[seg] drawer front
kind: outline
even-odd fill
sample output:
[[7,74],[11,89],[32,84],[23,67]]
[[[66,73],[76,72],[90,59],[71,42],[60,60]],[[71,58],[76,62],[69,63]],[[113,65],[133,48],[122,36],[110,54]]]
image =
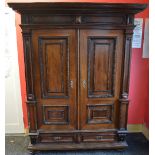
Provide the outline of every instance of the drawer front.
[[89,133],[91,134],[86,134],[82,135],[82,141],[85,142],[111,142],[115,141],[116,137],[116,134],[112,133],[99,133],[97,134],[93,133]]
[[43,134],[39,136],[41,137],[39,138],[41,143],[63,143],[70,142],[74,142],[74,138],[75,140],[74,135],[64,134]]

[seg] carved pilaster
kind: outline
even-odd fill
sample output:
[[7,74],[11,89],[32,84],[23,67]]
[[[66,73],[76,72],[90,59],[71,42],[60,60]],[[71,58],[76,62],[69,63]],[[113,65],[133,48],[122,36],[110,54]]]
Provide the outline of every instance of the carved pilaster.
[[31,133],[35,133],[37,130],[37,114],[36,105],[32,102],[31,104],[30,101],[27,101],[28,114],[29,124],[29,132]]
[[128,98],[129,83],[129,79],[130,65],[131,52],[132,44],[132,38],[133,30],[131,29],[127,30],[125,32],[125,43],[124,58],[124,65],[123,74],[123,78],[122,93],[122,97],[125,96],[123,97]]
[[38,134],[39,136],[38,132],[37,127],[38,129],[37,124],[37,115],[36,104],[34,102],[36,101],[27,101],[28,116],[29,122],[29,133],[31,144],[33,144],[37,143],[38,139]]
[[126,130],[127,128],[127,120],[128,110],[128,106],[129,100],[126,98],[121,99],[119,100],[120,104],[120,113],[119,117],[120,119],[119,126],[119,130]]
[[35,99],[34,95],[34,91],[33,76],[33,67],[32,60],[33,54],[32,56],[31,41],[31,31],[27,30],[26,30],[24,31],[23,32],[23,38],[24,52],[25,66],[26,82],[27,98],[27,100],[29,100],[33,101]]
[[[22,31],[23,36],[24,54],[25,69],[26,81],[27,100],[27,106],[28,112],[29,126],[29,130],[31,142],[32,144],[36,143],[37,139],[37,136],[35,135],[37,132],[37,117],[36,104],[36,100],[34,91],[34,87],[33,70],[33,55],[32,48],[31,43],[32,45],[31,38],[31,31],[28,29],[23,29],[23,33]],[[33,136],[32,134],[33,132]]]
[[[130,65],[131,52],[132,44],[132,39],[133,29],[127,29],[125,32],[125,43],[123,59],[124,61],[122,73],[122,80],[121,95],[119,101],[120,106],[119,107],[120,112],[119,117],[119,127],[118,136],[118,140],[122,141],[125,140],[125,137],[127,133],[127,121],[128,109],[129,99],[128,101],[129,84]],[[131,24],[130,21],[129,23]],[[132,20],[131,18],[130,20]]]

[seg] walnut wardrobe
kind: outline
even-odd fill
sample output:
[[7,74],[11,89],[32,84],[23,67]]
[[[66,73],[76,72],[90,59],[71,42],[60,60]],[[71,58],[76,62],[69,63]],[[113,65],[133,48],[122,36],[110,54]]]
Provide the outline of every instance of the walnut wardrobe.
[[21,25],[23,37],[27,95],[27,103],[29,122],[29,134],[31,142],[27,149],[34,151],[41,150],[63,150],[86,149],[122,149],[128,147],[125,138],[127,131],[128,96],[130,60],[131,54],[131,44],[134,25],[134,15],[146,8],[146,4],[127,4],[93,3],[63,3],[59,2],[55,3],[41,3],[8,3],[8,5],[21,14]]

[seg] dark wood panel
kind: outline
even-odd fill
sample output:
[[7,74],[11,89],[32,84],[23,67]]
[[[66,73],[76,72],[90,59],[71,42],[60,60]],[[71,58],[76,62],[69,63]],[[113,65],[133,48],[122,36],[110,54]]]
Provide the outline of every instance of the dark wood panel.
[[35,24],[53,24],[51,25],[58,24],[65,24],[63,23],[67,24],[71,24],[74,23],[74,16],[67,16],[59,15],[61,16],[56,15],[58,16],[46,15],[31,15],[33,16],[29,16],[25,17],[28,18],[30,23]]
[[122,60],[123,54],[123,31],[117,30],[97,30],[91,29],[89,30],[81,30],[80,33],[80,76],[81,74],[80,83],[80,94],[81,92],[80,101],[80,128],[84,130],[88,129],[88,130],[92,129],[96,130],[105,128],[110,129],[114,129],[118,127],[118,117],[117,117],[119,110],[119,101],[121,88],[120,83],[121,85]]
[[88,67],[88,97],[112,97],[114,92],[113,84],[114,82],[114,67],[115,61],[114,63],[115,51],[115,46],[116,38],[102,37],[88,37],[88,62],[89,60]]
[[113,113],[114,115],[113,110],[113,104],[90,104],[88,105],[87,106],[87,113],[88,117],[87,115],[88,121],[87,119],[88,124],[97,124],[112,123],[113,119]]
[[68,97],[68,89],[69,83],[68,85],[69,79],[69,69],[68,58],[69,54],[68,45],[68,38],[60,37],[41,37],[40,35],[39,39],[40,65],[41,76],[42,90],[42,94],[43,98],[54,98],[61,97],[63,98]]
[[69,124],[69,106],[65,105],[54,106],[44,105],[43,106],[43,112],[44,120],[44,124],[59,124],[57,125],[64,124]]
[[100,24],[98,23],[102,24],[100,23],[105,24],[125,24],[125,20],[126,20],[125,16],[117,15],[119,16],[109,16],[107,13],[107,16],[86,16],[82,17],[85,19],[83,19],[84,23],[95,24]]
[[35,91],[37,99],[37,113],[38,129],[54,131],[57,130],[61,131],[65,129],[66,130],[75,130],[76,128],[76,86],[76,76],[75,51],[76,47],[75,40],[75,30],[58,30],[32,30],[32,37],[34,53],[34,58],[35,78]]

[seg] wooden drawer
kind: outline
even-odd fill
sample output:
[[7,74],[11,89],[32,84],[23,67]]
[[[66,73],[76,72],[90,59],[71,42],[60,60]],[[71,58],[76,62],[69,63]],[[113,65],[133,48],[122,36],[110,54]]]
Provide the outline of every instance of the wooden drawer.
[[40,142],[43,143],[60,143],[58,142],[63,143],[70,142],[74,142],[74,138],[75,140],[74,135],[66,134],[43,134],[39,136]]
[[115,141],[116,135],[117,134],[111,133],[96,133],[98,134],[92,133],[88,133],[90,134],[86,134],[82,135],[82,141],[85,142],[111,142]]

